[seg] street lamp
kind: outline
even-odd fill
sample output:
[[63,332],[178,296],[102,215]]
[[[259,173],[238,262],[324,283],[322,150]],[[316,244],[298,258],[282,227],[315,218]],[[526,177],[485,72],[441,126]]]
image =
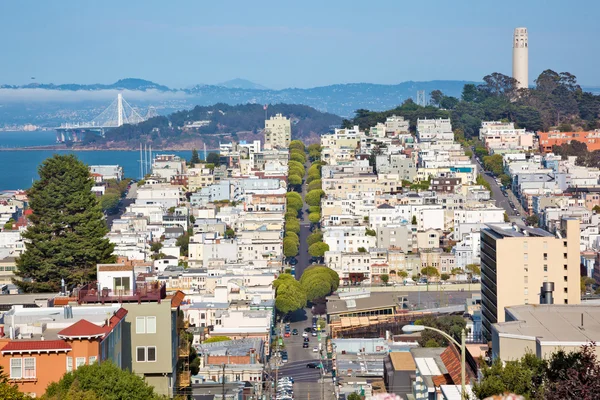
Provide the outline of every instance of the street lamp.
[[467,398],[466,389],[466,349],[465,345],[466,339],[466,333],[464,329],[461,332],[461,342],[460,344],[452,337],[446,333],[438,329],[432,327],[421,325],[405,325],[402,329],[404,333],[412,333],[421,332],[427,329],[434,331],[440,334],[451,341],[457,346],[461,348],[461,388],[462,398]]

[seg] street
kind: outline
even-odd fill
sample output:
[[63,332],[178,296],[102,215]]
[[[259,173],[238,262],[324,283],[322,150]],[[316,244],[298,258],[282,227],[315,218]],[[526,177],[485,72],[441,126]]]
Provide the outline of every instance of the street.
[[[310,223],[308,219],[308,205],[304,204],[301,214],[300,223],[300,231],[299,240],[300,244],[299,249],[299,253],[297,257],[298,263],[295,268],[295,277],[299,280],[303,272],[310,264],[310,256],[308,253],[308,247],[306,243],[307,237],[311,234],[310,227]],[[303,201],[307,192],[307,185],[304,180],[302,187],[302,190],[301,194]],[[307,172],[311,164],[307,159],[305,166]]]
[[110,229],[114,220],[120,218],[125,211],[128,206],[135,202],[137,191],[137,182],[131,183],[131,184],[126,196],[120,200],[119,205],[119,209],[117,213],[108,215],[106,217],[106,221],[109,228]]
[[[317,368],[307,368],[308,362],[318,362],[319,358],[319,352],[313,352],[313,347],[318,346],[319,342],[317,337],[309,336],[309,348],[302,348],[304,340],[302,333],[306,327],[312,327],[312,316],[309,307],[292,313],[290,324],[291,330],[298,329],[298,335],[293,335],[288,338],[284,338],[284,346],[288,353],[288,357],[289,361],[280,368],[278,373],[278,377],[289,376],[293,378],[295,382],[293,386],[295,399],[309,400],[328,399],[332,399],[333,386],[330,376],[325,378],[325,383],[320,383],[321,374],[321,370]],[[325,370],[330,372],[331,366],[329,362],[324,362]],[[325,336],[323,336],[321,343],[325,346]]]

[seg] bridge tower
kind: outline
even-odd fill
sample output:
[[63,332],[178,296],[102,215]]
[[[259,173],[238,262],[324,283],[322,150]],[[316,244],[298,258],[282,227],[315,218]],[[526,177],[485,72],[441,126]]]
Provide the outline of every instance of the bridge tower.
[[117,103],[117,113],[118,117],[117,126],[119,127],[123,125],[123,101],[122,94],[120,93],[118,94]]

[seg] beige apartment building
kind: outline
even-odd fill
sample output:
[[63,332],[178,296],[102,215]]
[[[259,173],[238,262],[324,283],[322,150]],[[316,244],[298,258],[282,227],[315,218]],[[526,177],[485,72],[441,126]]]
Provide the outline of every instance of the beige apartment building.
[[[481,231],[482,320],[484,336],[491,341],[493,323],[505,322],[505,307],[519,305],[552,303],[557,304],[580,304],[580,282],[579,219],[562,219],[561,230],[557,232],[556,236],[542,229],[505,224],[490,224]],[[543,284],[547,284],[548,288],[541,290]],[[553,283],[553,291],[545,291],[551,287]]]
[[291,140],[291,120],[279,113],[265,121],[265,128],[264,132],[265,138],[265,144],[270,144],[271,148],[289,148]]

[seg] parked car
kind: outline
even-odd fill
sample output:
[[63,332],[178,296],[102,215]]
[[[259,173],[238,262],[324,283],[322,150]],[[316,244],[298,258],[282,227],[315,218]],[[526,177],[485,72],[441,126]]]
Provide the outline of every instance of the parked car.
[[298,264],[298,260],[294,257],[291,257],[289,263],[290,265],[294,266]]
[[304,341],[303,339],[304,342],[309,342],[310,341],[309,337],[304,337]]
[[304,348],[308,348],[309,347],[309,343],[308,342],[304,342],[302,347]]
[[293,329],[292,331],[292,335],[298,335],[298,330],[297,329]]
[[319,363],[311,362],[306,365],[307,368],[320,368],[320,364]]
[[315,352],[319,352],[319,350],[318,346],[314,346],[312,351]]
[[309,336],[307,331],[304,331],[302,334],[303,337],[306,338]]
[[287,331],[284,333],[284,337],[285,337],[287,338],[291,336],[289,331]]

